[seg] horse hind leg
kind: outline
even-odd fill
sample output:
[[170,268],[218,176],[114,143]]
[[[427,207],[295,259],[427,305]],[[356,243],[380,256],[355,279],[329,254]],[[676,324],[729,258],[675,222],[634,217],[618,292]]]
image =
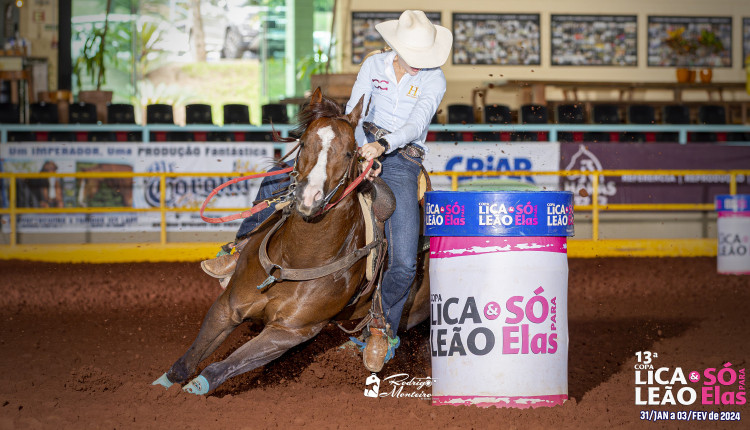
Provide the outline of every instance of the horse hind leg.
[[198,335],[193,343],[181,358],[177,360],[166,373],[152,383],[152,385],[161,385],[168,389],[173,383],[183,383],[194,373],[197,365],[215,351],[229,335],[241,322],[231,318],[235,314],[229,305],[228,294],[222,294],[211,307],[205,317]]
[[291,348],[310,339],[319,333],[328,321],[324,321],[300,329],[296,329],[269,324],[255,337],[240,347],[224,360],[207,366],[202,373],[183,388],[187,392],[200,395],[205,394],[214,389],[231,377],[247,372],[264,365],[274,360]]

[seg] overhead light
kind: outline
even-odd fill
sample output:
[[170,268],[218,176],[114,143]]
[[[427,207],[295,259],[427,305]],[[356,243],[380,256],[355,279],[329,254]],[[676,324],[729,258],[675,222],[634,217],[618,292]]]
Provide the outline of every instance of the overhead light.
[[22,0],[16,0],[16,1],[15,5],[19,8],[23,7],[24,3],[24,1]]

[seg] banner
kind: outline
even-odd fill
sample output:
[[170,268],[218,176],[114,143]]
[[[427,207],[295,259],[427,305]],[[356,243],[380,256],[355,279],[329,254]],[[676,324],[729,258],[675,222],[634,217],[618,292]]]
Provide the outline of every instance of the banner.
[[[717,170],[748,169],[750,165],[750,146],[740,146],[691,143],[686,145],[674,143],[597,143],[591,144],[561,143],[561,153],[560,170],[572,170],[595,171],[620,169],[635,170]],[[598,202],[602,205],[610,203],[713,203],[715,195],[728,194],[730,175],[626,175],[621,177],[613,176],[600,176]],[[590,205],[592,193],[592,175],[562,177],[562,190],[574,192],[574,205]],[[741,175],[737,177],[739,194],[750,192],[750,178]]]
[[[0,148],[3,172],[54,172],[63,173],[86,172],[177,172],[246,172],[267,170],[273,164],[273,143],[176,142],[164,143],[126,143],[25,142],[21,143],[3,143]],[[159,177],[122,178],[63,178],[17,179],[16,205],[20,208],[48,207],[56,208],[106,207],[159,208],[161,190]],[[93,232],[160,231],[160,218],[159,212],[149,213],[122,212],[89,214],[31,214],[18,216],[18,232]],[[199,207],[213,189],[232,178],[228,175],[220,177],[175,177],[166,179],[165,204],[168,208]],[[224,189],[209,203],[208,208],[247,208],[251,206],[257,192],[261,179],[239,182]],[[172,231],[235,231],[241,221],[219,224],[210,224],[203,221],[197,212],[167,212],[167,226]],[[2,206],[8,208],[8,181],[2,185]],[[6,215],[2,224],[4,233],[9,231]],[[210,216],[227,215],[225,211],[206,214]]]
[[[540,171],[557,171],[559,167],[560,153],[560,144],[556,142],[510,143],[482,143],[460,142],[456,144],[440,144],[428,143],[428,152],[423,163],[428,172],[459,171],[513,171],[517,170]],[[511,178],[542,187],[546,190],[559,190],[558,176],[524,176]],[[432,175],[431,179],[432,187],[436,190],[451,190],[451,177]],[[476,176],[461,176],[459,180],[459,186],[473,180],[482,177]],[[487,179],[510,178],[504,175],[496,177],[483,177]]]

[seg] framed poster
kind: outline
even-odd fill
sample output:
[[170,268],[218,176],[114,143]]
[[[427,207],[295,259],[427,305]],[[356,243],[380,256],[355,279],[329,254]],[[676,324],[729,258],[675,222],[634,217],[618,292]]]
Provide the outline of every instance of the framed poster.
[[743,66],[750,67],[750,18],[745,17],[747,18],[743,18],[742,24],[743,46]]
[[[689,17],[667,16],[648,16],[648,67],[673,67],[680,66],[713,67],[732,67],[732,17]],[[700,45],[699,42],[702,32],[712,33],[714,38],[721,42],[722,49],[716,51]],[[679,55],[667,44],[666,40],[679,34],[680,40],[685,44],[694,48]]]
[[[381,49],[387,46],[385,42],[375,28],[375,25],[381,22],[389,20],[398,20],[402,12],[397,11],[395,12],[352,12],[352,64],[360,64],[368,53],[375,50]],[[426,16],[434,25],[441,25],[441,12],[425,12]]]
[[478,64],[501,65],[540,65],[540,14],[480,14],[454,13],[453,18],[453,32],[454,36],[453,53],[453,65],[473,65]]
[[551,19],[551,66],[637,66],[637,15],[556,15],[552,14]]

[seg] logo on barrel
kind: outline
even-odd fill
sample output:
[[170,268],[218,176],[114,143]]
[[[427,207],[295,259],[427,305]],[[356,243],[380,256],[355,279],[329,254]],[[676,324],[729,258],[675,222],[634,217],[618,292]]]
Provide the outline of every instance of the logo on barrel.
[[[486,355],[497,349],[501,354],[555,354],[558,350],[557,297],[545,297],[544,288],[540,286],[528,297],[518,295],[509,297],[502,305],[495,301],[489,301],[480,309],[474,296],[443,298],[441,294],[431,294],[431,324],[430,343],[433,357],[474,355],[479,356]],[[503,324],[500,328],[486,326],[486,322],[497,320]],[[483,315],[478,310],[483,308]]]

